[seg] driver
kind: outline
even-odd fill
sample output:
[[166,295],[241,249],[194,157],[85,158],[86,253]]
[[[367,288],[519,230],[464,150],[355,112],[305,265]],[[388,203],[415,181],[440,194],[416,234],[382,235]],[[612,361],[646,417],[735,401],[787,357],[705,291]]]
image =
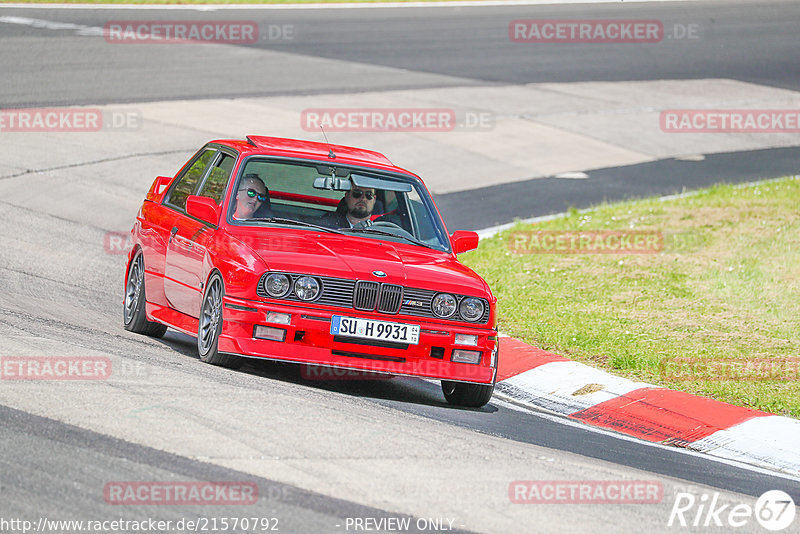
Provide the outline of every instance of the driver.
[[319,224],[333,228],[363,228],[372,225],[370,217],[375,207],[376,199],[376,193],[374,188],[361,188],[353,184],[350,190],[346,192],[336,211],[325,214],[320,218]]
[[234,218],[239,219],[247,219],[257,217],[265,216],[263,207],[269,207],[269,200],[268,191],[264,183],[257,174],[246,174],[240,184],[236,197],[236,209],[234,214]]

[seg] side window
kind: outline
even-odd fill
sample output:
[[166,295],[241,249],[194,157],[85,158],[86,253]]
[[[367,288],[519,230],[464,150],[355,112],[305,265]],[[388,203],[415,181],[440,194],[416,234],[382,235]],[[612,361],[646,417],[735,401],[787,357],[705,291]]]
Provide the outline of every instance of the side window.
[[182,210],[185,209],[186,198],[193,193],[205,172],[206,168],[217,151],[209,149],[202,153],[179,179],[168,195],[164,202]]
[[432,222],[428,211],[425,207],[416,189],[408,193],[407,197],[409,213],[417,228],[416,237],[424,241],[431,243],[437,243],[436,229]]
[[394,211],[398,209],[398,205],[397,194],[393,191],[385,191],[384,196],[384,212],[387,213]]
[[232,171],[236,159],[227,154],[223,154],[212,168],[198,195],[211,198],[219,205],[222,201],[225,189]]

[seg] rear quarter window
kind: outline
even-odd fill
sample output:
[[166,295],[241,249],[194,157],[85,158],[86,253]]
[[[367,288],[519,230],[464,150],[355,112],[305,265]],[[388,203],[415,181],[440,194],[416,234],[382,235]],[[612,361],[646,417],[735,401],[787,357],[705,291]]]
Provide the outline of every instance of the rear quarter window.
[[165,203],[181,210],[185,210],[186,198],[193,194],[205,173],[206,169],[216,153],[216,150],[208,149],[198,156],[182,176],[179,177],[176,183],[168,193],[164,201]]

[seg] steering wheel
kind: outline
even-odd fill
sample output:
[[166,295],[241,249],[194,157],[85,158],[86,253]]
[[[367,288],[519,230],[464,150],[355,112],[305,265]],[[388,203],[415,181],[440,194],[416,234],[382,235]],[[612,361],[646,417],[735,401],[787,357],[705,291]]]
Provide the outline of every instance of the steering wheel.
[[396,228],[405,231],[401,226],[393,222],[389,221],[383,221],[379,220],[372,223],[371,226],[377,227],[379,228],[383,227],[384,228]]
[[384,220],[379,220],[372,223],[371,227],[379,229],[384,229],[393,233],[406,236],[412,239],[416,239],[412,234],[403,228],[399,225],[393,222]]

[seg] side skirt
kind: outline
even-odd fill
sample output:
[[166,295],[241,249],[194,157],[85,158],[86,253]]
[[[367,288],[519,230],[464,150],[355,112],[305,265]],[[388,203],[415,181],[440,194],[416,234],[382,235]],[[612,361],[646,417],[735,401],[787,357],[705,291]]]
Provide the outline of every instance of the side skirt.
[[146,314],[149,319],[153,320],[193,337],[197,337],[197,333],[199,328],[199,321],[198,319],[182,313],[168,307],[152,303],[148,301],[146,304]]

